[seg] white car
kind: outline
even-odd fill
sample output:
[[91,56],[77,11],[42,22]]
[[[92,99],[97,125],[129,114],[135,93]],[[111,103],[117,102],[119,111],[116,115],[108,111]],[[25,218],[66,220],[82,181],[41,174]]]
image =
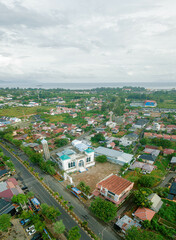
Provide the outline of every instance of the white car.
[[34,225],[31,226],[26,229],[26,232],[28,232],[35,228]]
[[29,232],[28,233],[29,235],[33,235],[33,234],[37,232],[35,231],[37,230],[33,229]]

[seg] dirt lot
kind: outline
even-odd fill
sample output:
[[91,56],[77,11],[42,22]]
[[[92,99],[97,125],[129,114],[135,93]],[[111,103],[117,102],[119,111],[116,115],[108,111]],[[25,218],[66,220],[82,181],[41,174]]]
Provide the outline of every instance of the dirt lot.
[[7,233],[3,233],[3,236],[0,236],[0,239],[13,240],[25,240],[23,239],[29,240],[30,238],[25,231],[19,222],[19,219],[12,219],[11,222],[13,224],[12,229],[11,227]]
[[121,166],[107,162],[105,163],[96,163],[96,165],[92,167],[88,168],[88,171],[80,173],[79,172],[73,173],[71,175],[72,179],[73,177],[73,182],[77,185],[80,181],[84,181],[86,184],[90,186],[92,192],[95,188],[97,183],[104,178],[112,173],[117,174],[119,171],[121,167]]

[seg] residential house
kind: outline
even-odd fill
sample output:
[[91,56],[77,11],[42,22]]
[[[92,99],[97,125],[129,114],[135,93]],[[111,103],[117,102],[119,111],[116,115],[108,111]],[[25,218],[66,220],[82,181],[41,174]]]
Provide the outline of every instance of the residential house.
[[139,223],[128,216],[126,215],[125,215],[121,218],[119,218],[115,224],[116,225],[118,230],[122,230],[123,233],[127,233],[125,232],[133,226],[136,226],[134,227],[140,228],[141,226]]
[[149,199],[152,203],[151,207],[150,207],[153,211],[158,212],[162,206],[163,203],[161,199],[156,193],[153,193],[148,196],[148,201]]
[[133,126],[138,129],[141,129],[145,127],[148,122],[148,120],[144,118],[142,118],[138,120]]
[[164,149],[163,151],[163,155],[166,156],[174,153],[175,152],[174,149]]
[[153,164],[155,161],[157,157],[155,155],[149,154],[144,154],[142,155],[141,155],[137,158],[139,158],[146,162],[146,163]]
[[16,212],[14,204],[13,205],[11,201],[8,201],[2,198],[0,198],[0,215],[5,214],[11,214],[13,216],[15,213]]
[[176,182],[173,182],[169,190],[169,195],[168,193],[167,199],[171,200],[176,201]]
[[96,185],[96,189],[93,193],[94,196],[100,195],[104,197],[106,199],[116,204],[117,205],[121,203],[129,194],[133,187],[134,183],[131,182],[116,175],[112,174],[105,178]]
[[115,145],[115,143],[113,142],[111,142],[107,144],[107,147],[110,148],[114,149]]
[[156,156],[157,158],[160,153],[160,150],[151,148],[145,148],[144,151],[144,153],[146,153]]
[[120,141],[119,144],[124,146],[128,146],[132,144],[133,142],[137,141],[137,140],[139,136],[138,135],[134,133],[129,133],[131,134],[126,135],[121,138],[120,137]]
[[99,146],[101,147],[95,148],[95,156],[98,156],[103,155],[107,156],[108,161],[109,161],[116,164],[123,165],[126,163],[130,164],[131,160],[132,162],[133,156],[134,155],[125,153],[122,151],[118,151],[111,149],[103,147]]
[[134,170],[136,168],[140,168],[143,172],[150,173],[157,167],[155,166],[154,165],[142,162],[135,161],[133,165],[130,166],[130,169]]
[[142,207],[144,208],[139,207],[135,212],[134,215],[135,219],[140,222],[143,221],[147,220],[150,221],[151,221],[155,214],[155,211],[152,210],[148,208]]
[[171,161],[170,162],[171,164],[176,165],[176,157],[172,157]]
[[160,124],[156,122],[155,124],[154,122],[153,129],[153,130],[158,131],[161,129],[161,125]]
[[0,182],[0,198],[10,199],[14,196],[12,195],[17,195],[24,192],[22,190],[19,186],[18,183],[15,178],[10,178],[6,181]]

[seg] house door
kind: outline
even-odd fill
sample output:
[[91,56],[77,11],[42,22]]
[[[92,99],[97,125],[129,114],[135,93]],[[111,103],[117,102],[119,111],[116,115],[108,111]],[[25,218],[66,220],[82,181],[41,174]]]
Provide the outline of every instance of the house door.
[[79,162],[79,167],[84,167],[84,162],[85,161],[81,160]]

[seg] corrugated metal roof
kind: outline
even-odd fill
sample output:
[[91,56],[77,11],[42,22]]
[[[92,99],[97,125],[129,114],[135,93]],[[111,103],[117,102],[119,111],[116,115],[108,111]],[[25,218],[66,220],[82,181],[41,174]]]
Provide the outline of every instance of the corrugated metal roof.
[[2,192],[8,189],[7,184],[6,182],[0,182],[0,192]]
[[133,156],[132,154],[128,154],[120,151],[118,151],[111,149],[103,147],[99,147],[95,149],[95,154],[104,155],[111,157],[118,160],[126,162],[130,162],[132,160]]

